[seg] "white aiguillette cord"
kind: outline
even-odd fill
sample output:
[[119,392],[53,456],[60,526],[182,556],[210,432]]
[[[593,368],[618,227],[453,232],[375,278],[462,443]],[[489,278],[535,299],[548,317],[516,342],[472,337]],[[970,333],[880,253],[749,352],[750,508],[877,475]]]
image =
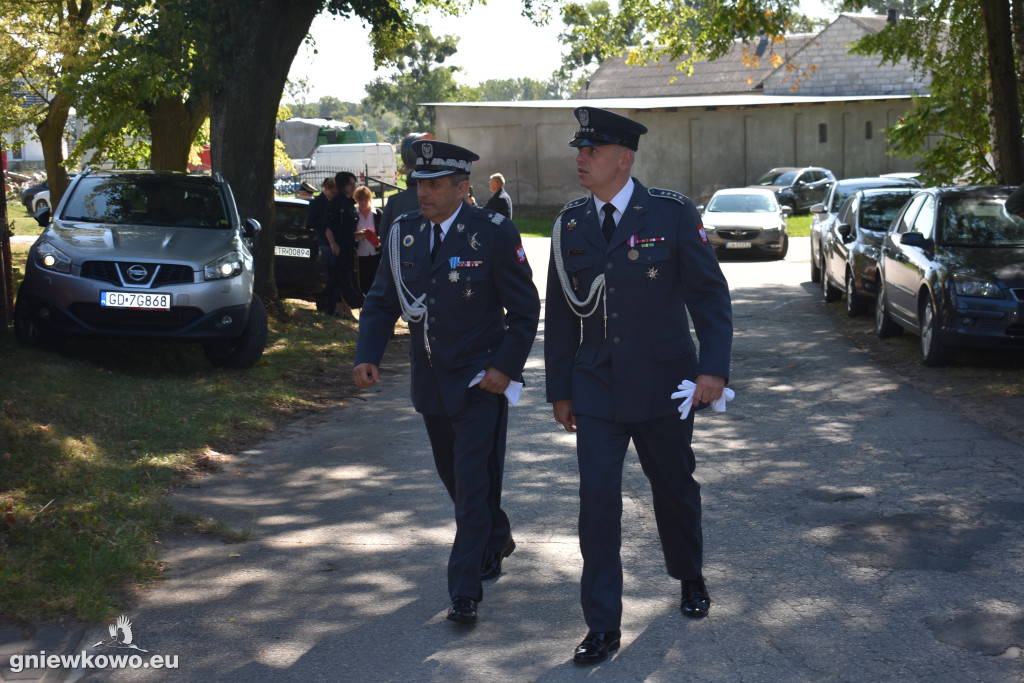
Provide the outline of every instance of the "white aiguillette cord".
[[603,303],[605,336],[607,336],[607,298],[604,273],[598,274],[592,283],[586,300],[582,301],[576,297],[566,275],[561,248],[561,214],[556,218],[552,231],[552,242],[555,267],[565,298],[575,313],[581,317],[590,317],[595,313],[598,305],[597,299],[599,291]]
[[427,318],[428,308],[424,302],[427,292],[416,298],[402,280],[399,243],[400,231],[399,223],[397,219],[389,230],[388,236],[391,261],[390,265],[396,291],[402,311],[401,318],[408,323],[423,323],[424,343],[429,362],[431,362],[431,352],[428,335],[429,323]]

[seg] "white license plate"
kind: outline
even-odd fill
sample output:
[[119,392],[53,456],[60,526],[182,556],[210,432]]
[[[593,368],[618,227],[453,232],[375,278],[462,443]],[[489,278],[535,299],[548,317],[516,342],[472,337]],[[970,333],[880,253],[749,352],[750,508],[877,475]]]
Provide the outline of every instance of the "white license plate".
[[151,310],[171,310],[171,295],[166,293],[120,292],[100,291],[100,306],[105,307]]
[[725,243],[725,247],[728,249],[748,249],[752,247],[752,242],[748,241],[730,241]]
[[311,254],[311,250],[307,248],[303,248],[279,246],[275,246],[275,255],[278,256],[294,257],[309,258]]

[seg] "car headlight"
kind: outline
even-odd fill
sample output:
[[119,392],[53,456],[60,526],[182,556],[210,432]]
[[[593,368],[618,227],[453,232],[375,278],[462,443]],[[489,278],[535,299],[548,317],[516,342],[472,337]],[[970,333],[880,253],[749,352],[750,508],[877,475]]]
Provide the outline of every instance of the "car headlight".
[[243,269],[243,263],[240,257],[237,253],[232,252],[221,257],[207,264],[204,270],[204,279],[209,280],[224,279],[239,275]]
[[38,247],[35,253],[35,261],[38,266],[44,269],[64,273],[71,273],[72,259],[68,256],[47,242],[43,242]]
[[972,276],[958,273],[953,275],[955,290],[958,295],[975,297],[996,298],[1000,299],[1005,298],[1005,294],[995,283]]

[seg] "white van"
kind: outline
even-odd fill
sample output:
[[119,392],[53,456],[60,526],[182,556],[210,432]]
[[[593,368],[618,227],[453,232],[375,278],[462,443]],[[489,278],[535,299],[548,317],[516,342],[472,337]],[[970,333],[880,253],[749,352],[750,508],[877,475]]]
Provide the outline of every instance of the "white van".
[[342,171],[348,171],[355,174],[360,183],[367,183],[369,177],[394,185],[397,179],[397,165],[393,147],[388,143],[351,143],[349,144],[328,144],[317,147],[313,154],[311,167],[320,172],[335,174]]

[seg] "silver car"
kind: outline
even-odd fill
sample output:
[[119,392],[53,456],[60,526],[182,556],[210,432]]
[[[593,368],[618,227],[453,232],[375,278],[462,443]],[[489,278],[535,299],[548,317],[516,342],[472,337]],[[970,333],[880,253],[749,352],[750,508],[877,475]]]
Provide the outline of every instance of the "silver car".
[[261,226],[253,219],[241,221],[229,185],[219,177],[148,171],[114,171],[81,173],[69,186],[51,218],[47,210],[36,218],[45,229],[30,250],[15,308],[16,336],[27,345],[49,344],[71,336],[188,340],[200,341],[209,360],[218,367],[249,368],[259,360],[266,345],[268,326],[263,300],[254,295],[253,257],[249,247]]
[[788,234],[786,230],[786,221],[791,212],[791,208],[779,204],[772,190],[764,188],[727,188],[716,191],[702,212],[703,227],[711,244],[719,254],[726,252],[766,252],[779,259],[784,259],[788,252]]

